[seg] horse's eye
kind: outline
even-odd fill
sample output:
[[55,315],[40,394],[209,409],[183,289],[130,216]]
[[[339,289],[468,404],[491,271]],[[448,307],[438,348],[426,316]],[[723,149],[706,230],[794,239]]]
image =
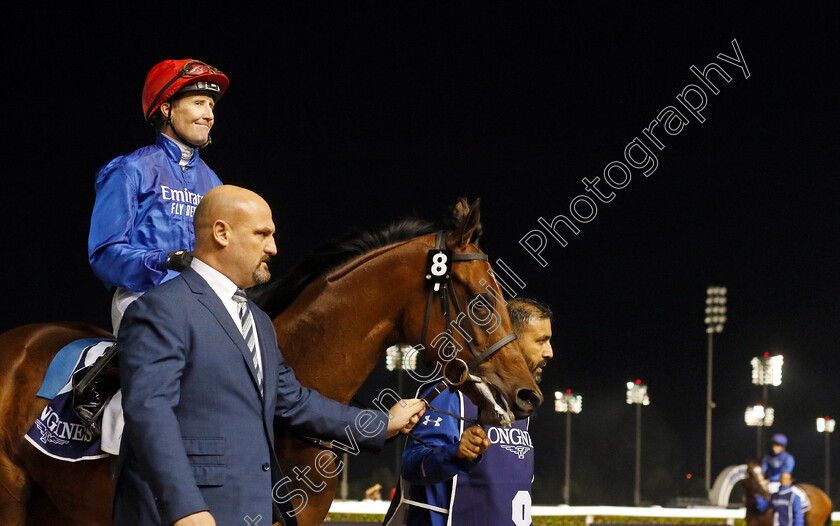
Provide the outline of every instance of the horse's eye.
[[492,306],[494,303],[493,299],[487,293],[482,293],[477,295],[475,299],[479,300],[479,304],[480,304],[482,308],[486,308]]

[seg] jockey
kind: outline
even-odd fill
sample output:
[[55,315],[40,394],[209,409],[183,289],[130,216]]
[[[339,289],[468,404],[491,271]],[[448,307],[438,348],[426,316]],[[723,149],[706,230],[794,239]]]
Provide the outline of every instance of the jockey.
[[[201,61],[191,59],[169,60],[153,66],[146,77],[142,95],[143,116],[156,132],[155,143],[111,160],[100,169],[96,177],[96,198],[92,214],[88,245],[89,261],[94,272],[112,293],[111,320],[115,336],[125,308],[144,292],[174,277],[189,264],[194,243],[193,213],[204,193],[223,183],[199,156],[199,151],[211,143],[210,131],[214,123],[214,106],[229,87],[229,78],[217,69]],[[97,432],[95,421],[110,393],[104,392],[100,374],[115,353],[107,352],[98,362],[74,379],[74,405],[83,421]]]
[[762,469],[768,481],[768,490],[771,494],[778,490],[780,478],[783,473],[792,473],[795,463],[795,459],[786,449],[788,442],[787,438],[784,434],[778,433],[772,436],[771,440],[773,455],[765,455],[762,461]]
[[774,516],[773,526],[804,526],[804,513],[810,509],[810,504],[804,492],[799,488],[792,485],[792,478],[790,472],[785,472],[780,475],[780,486],[778,491],[773,493],[769,501],[756,494],[756,506],[759,511],[765,512],[772,507],[775,511]]

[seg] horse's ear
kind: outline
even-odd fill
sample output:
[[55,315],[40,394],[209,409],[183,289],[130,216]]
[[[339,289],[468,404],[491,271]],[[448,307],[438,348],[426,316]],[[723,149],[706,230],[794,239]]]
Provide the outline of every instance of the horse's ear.
[[461,198],[453,209],[452,217],[455,227],[447,236],[446,241],[446,245],[448,249],[453,250],[460,248],[465,248],[473,239],[480,227],[480,198],[477,198],[470,206],[465,198]]

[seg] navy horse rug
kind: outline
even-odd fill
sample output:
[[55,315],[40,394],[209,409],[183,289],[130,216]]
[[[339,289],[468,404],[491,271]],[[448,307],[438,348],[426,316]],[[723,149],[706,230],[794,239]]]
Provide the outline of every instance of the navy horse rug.
[[101,451],[101,439],[92,435],[77,417],[72,406],[72,384],[71,379],[74,372],[91,365],[113,344],[115,340],[86,339],[73,342],[61,349],[49,366],[46,376],[37,396],[51,400],[24,437],[36,448],[50,457],[72,462],[107,457],[108,453]]

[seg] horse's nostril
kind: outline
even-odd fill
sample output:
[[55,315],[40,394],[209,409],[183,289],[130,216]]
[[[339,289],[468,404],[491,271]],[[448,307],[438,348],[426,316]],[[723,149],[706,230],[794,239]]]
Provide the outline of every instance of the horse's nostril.
[[523,411],[529,414],[533,413],[541,404],[543,400],[542,396],[538,391],[530,390],[532,389],[521,388],[516,391],[516,406]]

